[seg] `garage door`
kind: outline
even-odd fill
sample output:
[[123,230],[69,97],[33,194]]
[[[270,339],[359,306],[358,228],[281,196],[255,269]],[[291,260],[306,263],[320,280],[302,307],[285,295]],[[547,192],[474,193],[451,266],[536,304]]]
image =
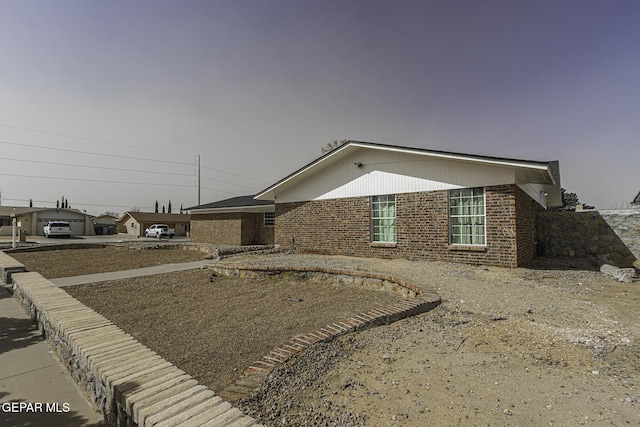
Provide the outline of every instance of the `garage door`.
[[69,223],[72,236],[81,236],[85,234],[85,219],[60,219],[62,218],[41,219],[39,218],[37,222],[37,235],[44,235],[43,231],[43,227],[50,221],[65,221]]

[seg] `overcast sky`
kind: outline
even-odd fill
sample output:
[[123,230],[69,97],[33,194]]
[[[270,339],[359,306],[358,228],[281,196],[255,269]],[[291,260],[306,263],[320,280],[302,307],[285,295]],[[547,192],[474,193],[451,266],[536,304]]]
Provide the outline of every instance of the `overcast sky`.
[[157,199],[162,207],[171,200],[173,211],[198,204],[195,157],[201,155],[201,203],[257,192],[321,155],[320,148],[333,139],[350,139],[473,154],[542,161],[560,160],[562,186],[600,209],[623,207],[640,191],[640,2],[634,0],[428,1],[267,0],[191,1],[66,1],[0,0],[0,188],[3,205],[53,206],[64,195],[72,206],[96,215],[105,211],[152,210]]

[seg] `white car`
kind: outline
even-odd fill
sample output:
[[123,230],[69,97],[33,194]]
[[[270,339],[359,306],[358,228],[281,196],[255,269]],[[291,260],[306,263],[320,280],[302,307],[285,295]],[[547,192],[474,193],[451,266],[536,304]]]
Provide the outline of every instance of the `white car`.
[[43,229],[44,235],[47,238],[56,236],[70,238],[71,236],[70,226],[68,222],[62,221],[51,221],[46,224]]
[[175,234],[175,230],[170,228],[165,224],[153,224],[145,230],[145,237],[153,237],[157,238],[166,237],[173,238]]

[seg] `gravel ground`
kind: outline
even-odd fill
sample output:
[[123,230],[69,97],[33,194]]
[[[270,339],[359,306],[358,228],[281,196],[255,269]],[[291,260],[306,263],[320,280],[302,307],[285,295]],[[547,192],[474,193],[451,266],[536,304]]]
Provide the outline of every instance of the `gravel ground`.
[[[419,262],[339,257],[276,254],[265,256],[232,257],[224,261],[276,266],[310,265],[387,273],[441,294],[443,303],[431,312],[320,344],[293,358],[266,378],[262,387],[241,401],[238,405],[267,426],[420,426],[480,425],[509,426],[640,425],[639,395],[640,364],[639,281],[625,285],[597,272],[588,260],[572,259],[539,260],[529,268],[508,269],[437,262]],[[155,288],[156,278],[138,291],[118,290],[105,284],[104,300],[123,309],[137,299],[144,300],[151,309],[157,305],[161,317],[167,315],[169,303],[183,292],[188,281],[184,276],[161,288]],[[176,308],[180,319],[191,317],[190,311],[211,311],[207,306],[194,310],[199,298],[191,297],[191,303]],[[190,332],[174,353],[193,353],[192,343],[200,341]],[[255,307],[267,295],[254,294],[237,306]],[[291,307],[282,302],[273,306],[283,314]],[[229,346],[229,361],[242,356]],[[216,359],[204,353],[204,364]],[[145,318],[148,312],[131,318]],[[156,333],[161,342],[165,334]]]
[[344,426],[413,426],[490,425],[494,426],[581,425],[640,425],[639,397],[640,359],[638,308],[640,304],[640,283],[621,284],[599,273],[585,260],[540,260],[531,268],[514,270],[456,264],[331,257],[277,255],[252,262],[349,265],[353,268],[391,273],[438,292],[444,302],[431,312],[381,327],[356,333],[316,347],[294,359],[271,374],[259,389],[240,403],[245,411],[269,426],[283,425]]

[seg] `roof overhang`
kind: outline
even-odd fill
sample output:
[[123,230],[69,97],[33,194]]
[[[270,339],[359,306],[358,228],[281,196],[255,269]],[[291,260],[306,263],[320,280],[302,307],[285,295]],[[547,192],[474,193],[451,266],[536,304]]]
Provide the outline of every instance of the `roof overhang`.
[[261,205],[247,206],[227,207],[213,208],[195,209],[191,210],[191,215],[209,214],[222,213],[252,213],[275,212],[275,204],[263,204]]
[[515,169],[521,180],[534,184],[553,186],[559,187],[559,169],[557,161],[543,162],[511,159],[446,152],[373,143],[356,141],[350,141],[345,144],[333,150],[296,171],[257,194],[254,199],[263,200],[276,200],[278,193],[292,187],[321,169],[338,162],[356,151],[363,149],[372,149],[454,161]]

